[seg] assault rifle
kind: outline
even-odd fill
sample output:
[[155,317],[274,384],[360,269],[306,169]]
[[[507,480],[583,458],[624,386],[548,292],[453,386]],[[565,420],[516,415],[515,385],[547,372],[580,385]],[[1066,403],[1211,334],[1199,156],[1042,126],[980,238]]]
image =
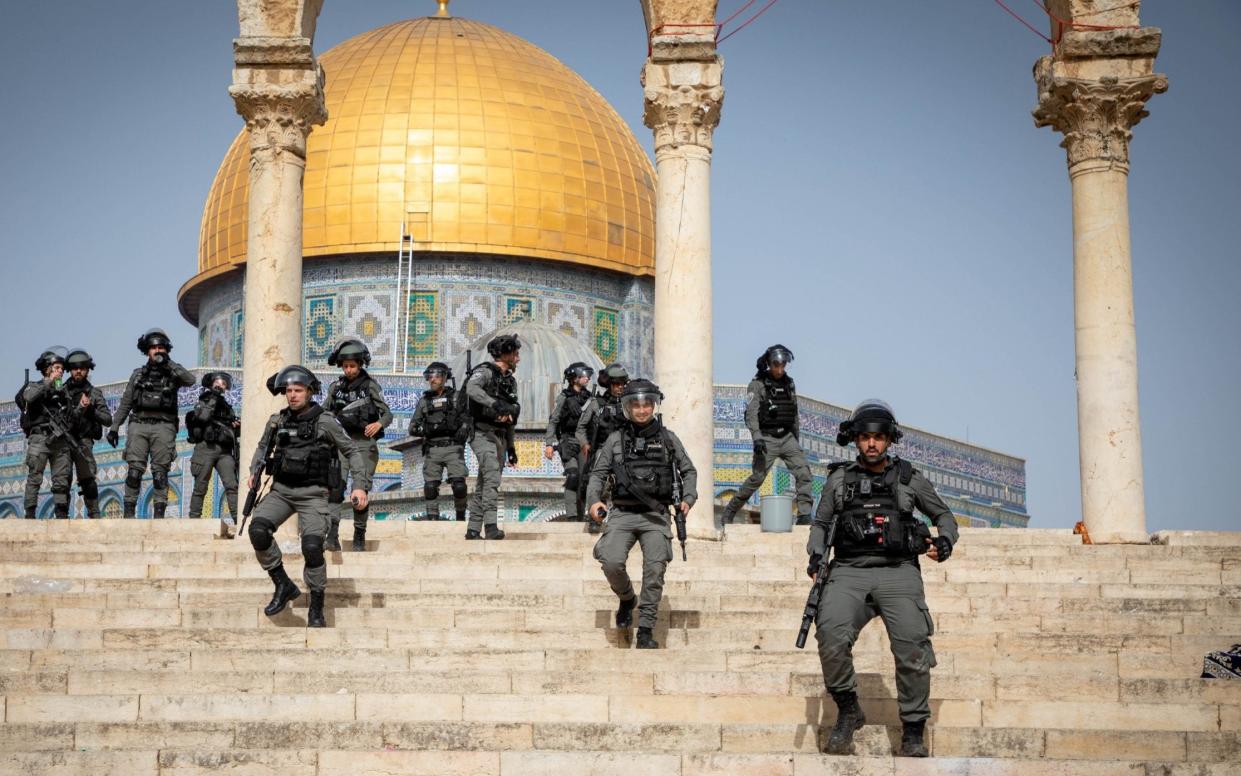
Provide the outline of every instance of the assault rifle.
[[809,632],[814,623],[829,576],[829,558],[834,541],[839,518],[838,514],[834,513],[828,522],[825,541],[825,548],[816,571],[814,581],[806,602],[798,635],[796,641],[797,648],[804,648]]
[[282,439],[287,440],[289,432],[280,430],[277,422],[270,422],[265,430],[266,443],[262,450],[259,464],[253,475],[255,486],[249,489],[242,511],[242,519],[238,527],[237,536],[244,531],[245,523],[252,513],[259,499],[259,492],[262,488],[262,479],[273,467],[275,456]]
[[682,551],[683,561],[687,562],[686,545],[687,538],[686,515],[681,511],[680,506],[683,500],[684,483],[682,475],[674,459],[673,463],[673,483],[672,494],[673,498],[672,511],[677,533],[677,537]]
[[[62,439],[67,445],[72,456],[85,467],[89,468],[89,460],[82,448],[80,440],[72,433],[65,417],[71,409],[67,408],[54,409],[45,405],[45,418],[51,428],[53,437]],[[27,384],[29,384],[29,369],[25,369],[25,376]]]
[[[597,418],[591,425],[591,429],[587,456],[583,464],[583,468],[580,472],[577,491],[577,500],[579,515],[587,506],[585,502],[585,492],[587,488],[590,473],[597,451],[599,442],[598,438],[600,423]],[[602,406],[602,397],[605,395],[604,391],[596,391],[593,398],[596,408],[596,415],[598,415],[598,408]]]

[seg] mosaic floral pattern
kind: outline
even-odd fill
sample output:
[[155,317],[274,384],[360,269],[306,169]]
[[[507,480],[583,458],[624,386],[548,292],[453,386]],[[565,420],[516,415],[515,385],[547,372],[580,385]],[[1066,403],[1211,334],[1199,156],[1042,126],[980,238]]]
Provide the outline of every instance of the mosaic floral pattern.
[[231,354],[232,340],[229,323],[230,316],[222,315],[212,320],[208,328],[205,343],[205,352],[200,363],[216,367],[228,365]]
[[535,315],[535,303],[533,299],[528,297],[505,297],[503,301],[503,308],[502,325],[509,324],[522,320],[533,319]]
[[307,297],[304,309],[304,358],[309,362],[321,362],[326,360],[336,342],[337,327],[335,313],[336,299],[334,295]]
[[619,340],[619,324],[617,311],[597,306],[594,311],[594,320],[593,349],[606,364],[617,360]]
[[393,298],[392,293],[381,291],[342,294],[344,324],[342,328],[342,336],[354,336],[366,342],[372,353],[372,370],[392,368],[394,340],[394,322],[392,318]]
[[567,335],[581,339],[587,329],[587,309],[585,305],[556,301],[550,301],[546,303],[548,325]]
[[447,303],[446,326],[448,334],[447,348],[439,356],[446,358],[450,358],[464,351],[472,341],[487,332],[496,329],[496,324],[492,295],[484,293],[449,293]]
[[405,356],[411,362],[424,361],[435,358],[438,353],[438,315],[439,297],[438,292],[426,291],[414,291],[408,295],[407,302],[408,321],[405,334]]
[[233,344],[231,366],[238,367],[242,366],[242,361],[244,334],[244,310],[240,308],[232,313],[232,322]]

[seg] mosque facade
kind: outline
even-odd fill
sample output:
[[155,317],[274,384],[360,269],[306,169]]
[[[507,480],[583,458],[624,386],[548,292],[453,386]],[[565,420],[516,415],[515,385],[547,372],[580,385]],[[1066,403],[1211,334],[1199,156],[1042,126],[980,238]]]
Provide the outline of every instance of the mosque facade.
[[[563,367],[575,359],[598,365],[620,361],[635,375],[654,375],[654,167],[622,118],[590,85],[551,55],[517,36],[479,22],[447,16],[403,20],[357,36],[322,54],[328,120],[307,139],[303,218],[302,363],[328,377],[327,354],[342,337],[362,338],[373,352],[372,371],[396,416],[375,478],[375,519],[413,517],[421,512],[417,453],[400,442],[422,388],[422,369],[435,360],[463,365],[464,355],[501,330],[527,331],[522,367],[524,417],[518,431],[519,466],[505,474],[501,520],[549,520],[560,506],[560,462],[542,456],[542,432]],[[242,295],[247,248],[249,139],[244,129],[230,145],[208,194],[202,219],[197,270],[177,294],[180,313],[198,329],[199,375],[209,369],[240,369],[245,322]],[[926,472],[964,525],[1026,526],[1024,460],[911,428],[897,451]],[[726,500],[750,472],[750,442],[744,424],[745,386],[715,386],[715,496]],[[847,409],[802,397],[802,441],[812,462],[817,498],[829,463],[852,457],[833,440]],[[12,403],[0,404],[0,518],[21,515],[25,447]],[[99,443],[101,501],[105,514],[118,516],[125,466],[119,451]],[[183,428],[169,486],[169,515],[179,515],[193,488]],[[790,473],[777,465],[756,497],[793,490]],[[224,496],[215,482],[209,495],[210,515],[219,514]],[[197,398],[198,388],[181,391],[182,414]],[[124,384],[103,386],[114,407]],[[150,515],[149,479],[138,514]],[[39,513],[51,512],[50,496],[43,494]],[[229,398],[239,405],[239,380]]]

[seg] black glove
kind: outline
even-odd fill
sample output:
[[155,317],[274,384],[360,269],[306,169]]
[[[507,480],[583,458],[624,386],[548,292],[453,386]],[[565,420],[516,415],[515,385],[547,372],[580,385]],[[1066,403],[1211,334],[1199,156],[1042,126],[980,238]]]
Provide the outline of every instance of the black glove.
[[760,439],[753,442],[753,449],[754,455],[761,458],[765,458],[767,454],[767,446],[765,440]]
[[950,556],[952,552],[952,543],[945,537],[941,536],[931,539],[932,545],[936,548],[937,554],[937,562],[941,563],[947,560]]
[[807,575],[813,577],[818,570],[822,560],[822,555],[818,554],[812,554],[810,557],[809,564],[807,568]]
[[507,460],[509,465],[514,466],[518,466],[518,457],[517,450],[513,447],[509,447],[507,450]]
[[425,435],[424,425],[420,424],[411,428],[409,434],[412,437],[424,437]]
[[454,443],[462,445],[466,444],[469,440],[471,428],[469,424],[462,424],[458,430],[454,433]]
[[157,353],[150,357],[153,364],[161,366],[168,364],[170,360],[169,356],[164,353]]
[[502,400],[498,400],[492,405],[492,410],[497,418],[498,417],[508,415],[515,415],[518,410],[518,406]]
[[111,447],[115,449],[119,443],[119,433],[114,429],[109,429],[106,435],[106,438]]

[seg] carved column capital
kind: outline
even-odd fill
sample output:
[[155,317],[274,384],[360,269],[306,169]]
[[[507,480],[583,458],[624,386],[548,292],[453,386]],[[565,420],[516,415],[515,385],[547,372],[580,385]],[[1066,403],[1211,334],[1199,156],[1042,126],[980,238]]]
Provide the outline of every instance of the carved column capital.
[[1096,80],[1039,77],[1039,106],[1033,111],[1036,127],[1049,126],[1065,135],[1060,147],[1066,148],[1070,172],[1087,162],[1092,170],[1100,164],[1127,172],[1129,159],[1129,143],[1134,125],[1149,114],[1143,106],[1153,95],[1168,90],[1167,77],[1158,73],[1135,77],[1104,76]]
[[656,153],[683,146],[698,146],[709,151],[712,147],[713,132],[719,122],[724,93],[722,82],[722,59],[715,58],[703,61],[648,61],[644,67],[641,80],[644,94],[644,124],[654,131],[654,144]]
[[323,123],[327,117],[323,91],[324,77],[322,69],[313,56],[307,39],[251,38],[236,40],[234,44],[236,63],[233,83],[229,89],[238,113],[242,116],[250,133],[252,155],[277,157],[285,151],[304,161],[306,151],[306,139],[313,126]]

